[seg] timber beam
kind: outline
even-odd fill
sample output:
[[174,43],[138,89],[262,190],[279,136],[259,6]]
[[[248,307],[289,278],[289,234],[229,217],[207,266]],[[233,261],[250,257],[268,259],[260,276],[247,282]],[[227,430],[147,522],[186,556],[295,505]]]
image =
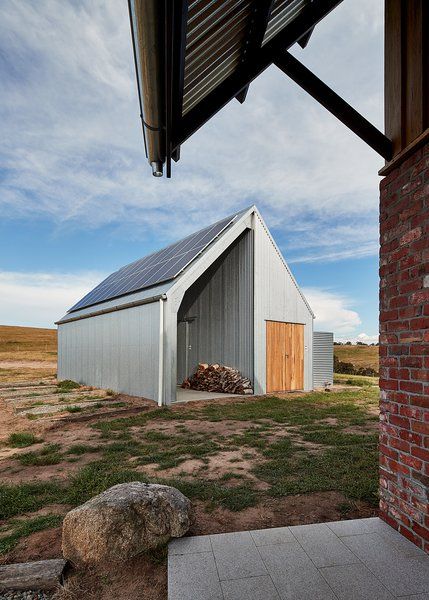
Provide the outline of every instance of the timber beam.
[[393,151],[392,141],[388,138],[344,100],[335,92],[292,55],[288,52],[283,52],[274,60],[274,64],[351,130],[384,158],[389,161],[392,157]]

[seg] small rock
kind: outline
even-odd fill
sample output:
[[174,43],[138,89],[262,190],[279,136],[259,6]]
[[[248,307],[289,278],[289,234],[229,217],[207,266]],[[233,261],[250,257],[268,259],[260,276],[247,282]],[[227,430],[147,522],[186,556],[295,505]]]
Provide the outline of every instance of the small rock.
[[170,539],[183,536],[189,530],[191,505],[189,500],[176,488],[162,485],[133,482],[114,486],[68,513],[63,522],[62,548],[64,557],[77,565],[94,564],[104,561],[125,561],[145,551],[167,543]]

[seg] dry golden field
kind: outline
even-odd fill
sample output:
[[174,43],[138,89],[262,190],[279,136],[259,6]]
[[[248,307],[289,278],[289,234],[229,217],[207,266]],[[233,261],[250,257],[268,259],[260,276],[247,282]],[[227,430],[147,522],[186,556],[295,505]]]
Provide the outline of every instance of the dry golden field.
[[54,375],[56,371],[57,349],[57,333],[55,329],[49,329],[0,325],[0,382],[18,381],[48,377]]
[[334,348],[334,353],[340,361],[352,363],[355,367],[371,367],[377,371],[379,370],[379,361],[378,356],[379,348],[376,346],[349,346],[345,345],[339,346],[335,345]]

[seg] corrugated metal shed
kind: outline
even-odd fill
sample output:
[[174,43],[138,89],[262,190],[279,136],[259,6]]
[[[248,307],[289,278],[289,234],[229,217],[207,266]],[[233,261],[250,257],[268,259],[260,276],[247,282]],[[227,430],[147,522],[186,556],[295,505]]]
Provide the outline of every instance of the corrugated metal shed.
[[333,384],[333,332],[321,332],[315,331],[313,334],[313,384],[315,388],[324,387],[326,383]]
[[[235,367],[252,380],[256,393],[264,393],[266,388],[265,334],[267,321],[276,320],[288,323],[298,323],[304,326],[304,389],[312,389],[312,370],[313,314],[255,206],[238,213],[229,227],[224,228],[216,239],[174,279],[142,290],[101,301],[97,304],[74,309],[59,320],[59,352],[58,373],[59,379],[71,379],[90,385],[108,388],[121,392],[148,397],[167,405],[175,400],[178,377],[189,374],[199,362],[217,362]],[[180,322],[187,322],[191,324],[184,339]]]

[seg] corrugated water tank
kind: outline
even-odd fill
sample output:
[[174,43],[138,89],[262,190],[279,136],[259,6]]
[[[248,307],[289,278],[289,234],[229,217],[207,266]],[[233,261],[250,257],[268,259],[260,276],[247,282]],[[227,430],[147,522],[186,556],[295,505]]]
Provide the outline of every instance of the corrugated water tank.
[[314,388],[324,387],[327,383],[332,385],[333,381],[333,332],[319,332],[315,331],[313,334],[313,384]]

